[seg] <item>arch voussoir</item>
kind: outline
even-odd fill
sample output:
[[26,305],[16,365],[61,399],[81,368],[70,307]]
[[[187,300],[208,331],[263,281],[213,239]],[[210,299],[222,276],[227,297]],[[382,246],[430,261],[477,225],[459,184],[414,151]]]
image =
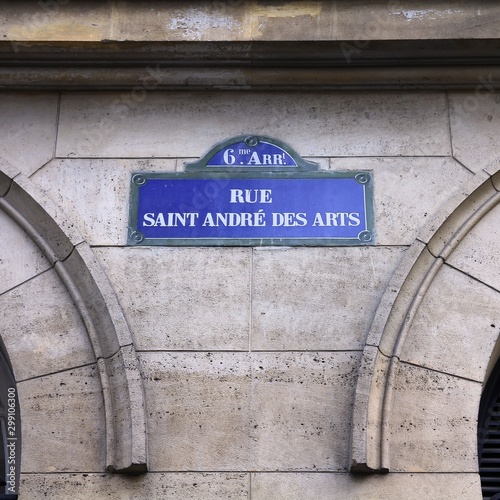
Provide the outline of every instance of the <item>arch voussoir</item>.
[[0,160],[0,208],[20,226],[37,245],[56,271],[65,286],[84,322],[96,360],[103,394],[106,428],[106,470],[133,474],[147,471],[146,426],[142,381],[131,333],[110,283],[90,247],[67,219],[61,209],[40,189],[8,163]]
[[395,384],[400,371],[402,349],[412,331],[413,321],[441,269],[465,237],[500,201],[500,171],[495,173],[482,171],[475,176],[458,195],[454,196],[429,223],[410,247],[387,287],[374,317],[364,350],[357,386],[353,414],[351,462],[351,471],[356,473],[385,472],[391,470],[390,457],[391,439],[390,430],[395,410],[393,406]]

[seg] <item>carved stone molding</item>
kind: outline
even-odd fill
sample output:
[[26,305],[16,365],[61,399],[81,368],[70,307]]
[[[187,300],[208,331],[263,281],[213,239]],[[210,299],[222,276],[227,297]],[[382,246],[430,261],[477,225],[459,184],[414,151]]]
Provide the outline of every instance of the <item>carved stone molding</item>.
[[146,427],[143,389],[139,366],[130,331],[109,281],[89,246],[68,222],[60,208],[27,178],[3,161],[0,164],[0,208],[24,230],[38,246],[55,269],[69,293],[84,322],[97,362],[103,394],[106,426],[106,469],[110,471],[133,474],[147,471]]
[[390,471],[389,451],[391,444],[389,425],[392,418],[395,379],[403,347],[411,329],[413,321],[425,296],[439,271],[463,239],[484,216],[500,203],[498,184],[499,172],[492,176],[482,171],[457,196],[453,197],[433,220],[426,227],[410,248],[386,289],[373,321],[364,351],[358,379],[353,416],[353,426],[351,460],[351,471],[356,473],[385,472]]

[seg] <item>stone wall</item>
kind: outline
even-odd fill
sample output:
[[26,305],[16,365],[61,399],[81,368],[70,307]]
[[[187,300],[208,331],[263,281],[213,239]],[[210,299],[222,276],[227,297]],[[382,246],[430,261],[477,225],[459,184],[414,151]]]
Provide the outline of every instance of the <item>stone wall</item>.
[[[495,201],[443,258],[434,243],[459,214],[470,215],[498,192],[499,180],[488,180],[498,169],[495,145],[499,108],[492,94],[479,101],[473,92],[391,92],[241,93],[229,92],[149,92],[137,100],[124,92],[38,93],[7,92],[1,95],[2,134],[1,155],[5,161],[2,171],[38,204],[73,242],[73,251],[88,257],[74,269],[75,276],[89,268],[109,282],[127,326],[133,347],[141,376],[139,399],[147,431],[147,474],[134,478],[105,473],[111,464],[106,392],[98,363],[111,355],[96,352],[85,311],[70,292],[59,267],[68,264],[66,255],[54,263],[11,216],[2,213],[2,336],[13,365],[20,396],[23,436],[21,498],[43,498],[47,490],[53,498],[110,496],[120,498],[401,498],[480,498],[476,458],[476,418],[481,387],[499,331],[498,244]],[[130,173],[135,170],[182,171],[185,162],[199,157],[217,141],[246,132],[279,137],[326,170],[370,169],[374,175],[376,245],[365,247],[293,248],[275,247],[126,247]],[[351,458],[378,436],[372,408],[378,370],[357,376],[375,346],[381,346],[375,368],[397,358],[384,443],[388,448],[389,475],[364,477],[350,474]],[[385,347],[391,326],[420,292],[423,296],[397,352]],[[407,291],[426,253],[443,264],[429,287]],[[362,427],[363,414],[368,420],[368,435]],[[114,439],[124,439],[117,423]]]
[[[0,49],[0,293],[0,334],[17,380],[22,428],[20,498],[213,499],[481,499],[477,460],[477,417],[482,388],[500,354],[500,237],[498,223],[500,196],[498,30],[500,11],[492,2],[436,2],[393,1],[189,2],[81,2],[53,0],[4,5]],[[284,142],[325,171],[370,170],[374,178],[375,244],[348,247],[127,247],[131,172],[178,172],[224,139],[245,134],[270,136]]]
[[67,0],[40,0],[6,5],[1,26],[6,38],[21,43],[41,40],[62,41],[77,41],[124,40],[155,41],[159,40],[184,41],[321,40],[349,40],[362,42],[366,40],[443,39],[497,38],[499,18],[498,8],[492,2],[459,0],[452,3],[441,0],[430,4],[424,1],[398,0],[372,0],[368,2],[353,1],[297,0],[274,2],[247,2],[240,0],[195,0],[188,5],[181,1],[149,0],[140,4],[131,0],[105,1],[90,0],[84,7],[78,2]]

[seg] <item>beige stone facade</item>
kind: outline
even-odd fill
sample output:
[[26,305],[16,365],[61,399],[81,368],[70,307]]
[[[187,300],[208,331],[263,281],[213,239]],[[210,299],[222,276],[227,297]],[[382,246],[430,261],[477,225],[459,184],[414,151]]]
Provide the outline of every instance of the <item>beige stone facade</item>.
[[[500,354],[500,151],[496,140],[500,133],[497,54],[500,7],[490,2],[437,2],[431,9],[422,2],[232,2],[85,2],[55,0],[5,5],[0,46],[0,312],[0,335],[12,367],[18,393],[22,446],[16,450],[20,499],[297,499],[482,499],[477,450],[478,414],[482,390]],[[369,170],[374,178],[375,241],[373,245],[313,247],[241,246],[128,246],[127,239],[131,172],[179,172],[218,142],[243,134],[263,135],[282,140],[326,171]]]

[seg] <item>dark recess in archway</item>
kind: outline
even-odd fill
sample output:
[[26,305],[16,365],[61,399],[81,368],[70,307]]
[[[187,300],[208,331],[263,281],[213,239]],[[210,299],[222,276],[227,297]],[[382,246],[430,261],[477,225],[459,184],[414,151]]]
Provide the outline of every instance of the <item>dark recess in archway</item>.
[[21,444],[20,419],[19,403],[16,384],[11,364],[4,345],[0,338],[0,500],[17,500],[19,484]]
[[496,364],[489,378],[482,395],[481,400],[478,419],[478,449],[479,469],[481,480],[483,499],[493,500],[500,499],[500,359]]

